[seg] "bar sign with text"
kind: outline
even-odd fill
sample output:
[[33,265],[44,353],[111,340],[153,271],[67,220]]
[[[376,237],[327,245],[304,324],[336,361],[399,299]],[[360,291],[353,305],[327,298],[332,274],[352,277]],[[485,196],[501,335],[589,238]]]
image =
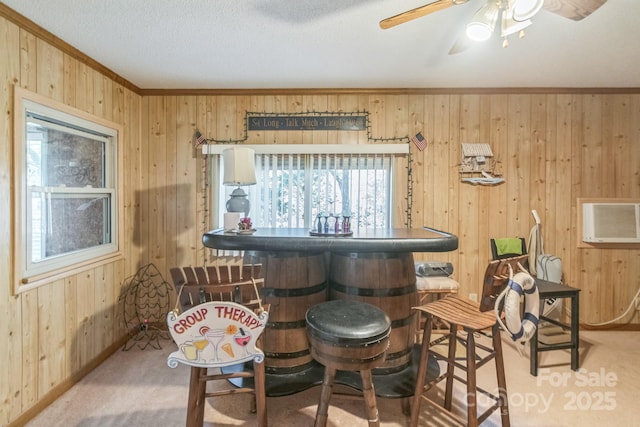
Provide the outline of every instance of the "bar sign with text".
[[320,130],[359,131],[366,130],[366,115],[352,115],[354,116],[335,115],[319,116],[321,115],[297,116],[248,116],[247,119],[249,131],[267,130],[272,131],[307,130]]

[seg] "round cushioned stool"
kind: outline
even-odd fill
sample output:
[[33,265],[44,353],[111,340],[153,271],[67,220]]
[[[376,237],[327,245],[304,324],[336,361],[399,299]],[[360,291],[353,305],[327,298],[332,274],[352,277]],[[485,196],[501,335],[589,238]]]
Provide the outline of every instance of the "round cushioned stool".
[[384,364],[391,326],[390,318],[379,308],[370,304],[348,300],[335,300],[319,304],[309,309],[306,314],[307,335],[309,339],[311,355],[317,361],[325,366],[325,370],[320,399],[316,415],[315,427],[327,425],[328,407],[331,397],[335,376],[337,370],[360,371],[369,426],[379,426],[379,420],[371,370]]

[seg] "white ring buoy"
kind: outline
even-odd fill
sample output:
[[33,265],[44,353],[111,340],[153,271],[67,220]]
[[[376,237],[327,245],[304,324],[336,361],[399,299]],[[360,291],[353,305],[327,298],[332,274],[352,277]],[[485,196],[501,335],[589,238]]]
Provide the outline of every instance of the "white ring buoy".
[[[533,277],[526,272],[519,272],[514,275],[512,273],[508,284],[495,301],[495,308],[497,320],[501,327],[511,335],[512,340],[523,344],[529,341],[535,332],[537,327],[539,315],[539,306],[540,302],[538,290]],[[520,317],[520,298],[524,295],[525,299],[525,312],[522,321]],[[502,322],[499,309],[499,304],[504,299],[504,308],[506,325]]]

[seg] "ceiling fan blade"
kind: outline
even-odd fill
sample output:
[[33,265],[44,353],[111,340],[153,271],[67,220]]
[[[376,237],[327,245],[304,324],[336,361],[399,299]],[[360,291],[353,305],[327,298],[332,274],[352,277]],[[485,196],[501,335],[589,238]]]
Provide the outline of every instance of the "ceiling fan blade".
[[584,19],[595,11],[608,0],[545,0],[543,7],[546,10],[561,16],[577,21]]
[[464,33],[459,37],[458,37],[448,53],[448,55],[454,55],[465,51],[470,48],[472,42]]
[[437,1],[412,9],[380,21],[380,27],[383,29],[391,28],[398,25],[427,15],[450,7],[456,5],[465,3],[469,0],[437,0]]

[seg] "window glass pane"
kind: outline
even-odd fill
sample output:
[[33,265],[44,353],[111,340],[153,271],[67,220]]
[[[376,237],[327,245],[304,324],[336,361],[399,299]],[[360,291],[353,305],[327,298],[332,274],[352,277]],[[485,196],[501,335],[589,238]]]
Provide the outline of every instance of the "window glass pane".
[[33,190],[31,194],[31,231],[32,241],[31,262],[38,262],[44,259],[102,245],[106,243],[111,243],[110,228],[110,196],[99,194],[88,196],[76,194],[63,194]]
[[88,133],[82,134],[78,132],[58,130],[58,125],[44,123],[34,118],[29,118],[27,125],[27,169],[29,173],[28,185],[48,186],[83,187],[105,187],[104,165],[105,157],[105,141],[92,138]]

